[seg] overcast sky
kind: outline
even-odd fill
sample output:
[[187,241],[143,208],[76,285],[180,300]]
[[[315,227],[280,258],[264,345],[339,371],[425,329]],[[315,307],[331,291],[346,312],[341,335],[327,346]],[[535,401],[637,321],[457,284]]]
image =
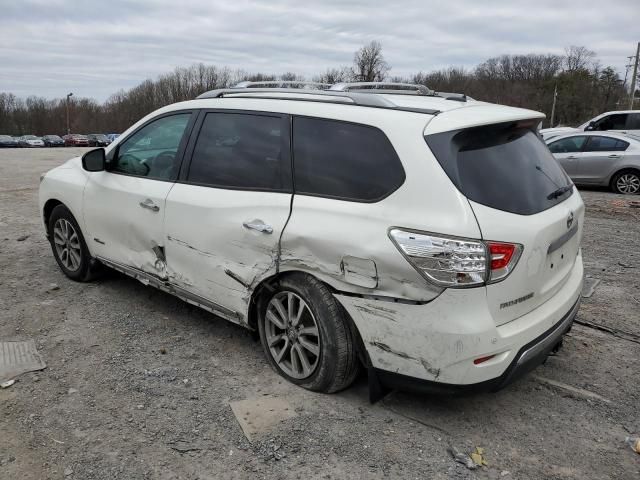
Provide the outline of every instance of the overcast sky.
[[380,41],[392,75],[401,75],[451,66],[472,67],[487,58],[505,53],[563,53],[564,47],[571,45],[585,46],[595,51],[603,65],[612,65],[624,76],[625,57],[635,54],[636,42],[640,41],[640,0],[493,0],[489,2],[474,0],[435,1],[431,0],[347,0],[318,2],[293,0],[247,1],[140,0],[128,2],[120,0],[0,0],[0,90],[22,96],[62,97],[69,92],[103,101],[111,94],[173,69],[199,62],[274,74],[290,71],[311,75],[327,68],[351,63],[354,51],[372,39]]

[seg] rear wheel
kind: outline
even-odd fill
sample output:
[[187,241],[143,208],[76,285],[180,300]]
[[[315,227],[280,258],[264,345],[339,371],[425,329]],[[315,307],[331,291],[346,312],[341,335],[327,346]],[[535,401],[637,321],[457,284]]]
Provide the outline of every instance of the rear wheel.
[[354,380],[360,368],[356,350],[356,344],[346,312],[324,284],[310,275],[299,273],[294,273],[280,280],[275,290],[261,306],[259,328],[262,345],[270,363],[283,377],[294,383],[310,390],[328,393],[335,392],[348,387]]
[[640,172],[633,170],[627,170],[617,173],[612,180],[611,185],[614,192],[622,194],[635,194],[640,193]]
[[91,279],[91,270],[90,266],[91,258],[85,241],[77,222],[66,206],[62,205],[58,205],[52,210],[49,220],[49,238],[54,256],[60,268],[66,276],[75,281],[87,281]]

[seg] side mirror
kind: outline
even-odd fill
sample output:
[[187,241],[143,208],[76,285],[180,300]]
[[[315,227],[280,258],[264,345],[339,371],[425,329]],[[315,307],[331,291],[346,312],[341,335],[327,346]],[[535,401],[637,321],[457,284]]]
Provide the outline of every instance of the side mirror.
[[591,131],[595,130],[595,121],[594,123],[593,121],[589,123],[587,127],[585,127],[585,131]]
[[96,148],[98,149],[91,150],[85,153],[82,157],[82,165],[84,170],[91,172],[96,172],[105,170],[105,165],[106,161],[105,152],[104,148]]

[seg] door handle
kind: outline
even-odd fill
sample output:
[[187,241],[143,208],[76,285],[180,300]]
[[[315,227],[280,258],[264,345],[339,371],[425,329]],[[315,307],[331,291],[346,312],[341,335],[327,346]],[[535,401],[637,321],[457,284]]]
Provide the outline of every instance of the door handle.
[[139,206],[143,208],[148,209],[154,212],[158,212],[160,209],[160,207],[154,204],[152,200],[147,198],[142,202],[139,203]]
[[567,159],[571,159],[572,160],[578,158],[575,156],[568,156]]
[[620,158],[620,155],[612,154],[613,155],[609,155],[608,158]]
[[273,228],[269,225],[266,224],[260,220],[257,219],[249,222],[243,222],[243,226],[248,229],[256,230],[262,233],[271,234],[273,233]]

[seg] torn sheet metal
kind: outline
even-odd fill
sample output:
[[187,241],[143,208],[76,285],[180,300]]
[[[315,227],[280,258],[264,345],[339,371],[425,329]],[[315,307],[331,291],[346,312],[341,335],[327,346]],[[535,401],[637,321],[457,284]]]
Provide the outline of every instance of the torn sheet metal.
[[24,373],[40,370],[46,368],[46,364],[38,352],[34,340],[30,340],[19,342],[0,342],[0,383],[7,382]]

